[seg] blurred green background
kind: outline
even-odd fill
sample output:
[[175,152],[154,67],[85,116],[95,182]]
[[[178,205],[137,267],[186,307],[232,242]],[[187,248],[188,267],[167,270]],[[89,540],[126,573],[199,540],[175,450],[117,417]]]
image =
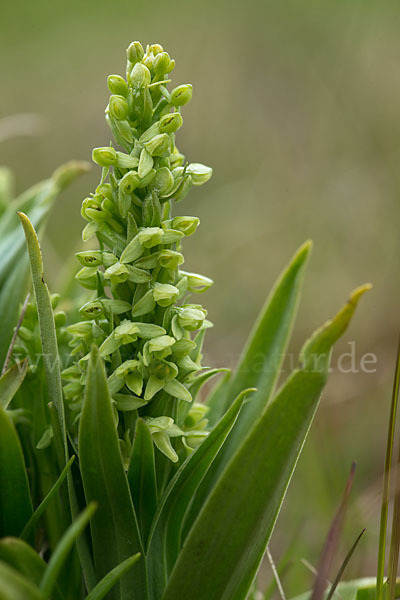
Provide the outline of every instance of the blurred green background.
[[[396,1],[341,0],[264,1],[140,2],[119,0],[15,1],[2,4],[0,26],[1,118],[25,112],[40,115],[41,134],[0,141],[0,162],[15,170],[17,191],[50,174],[59,164],[73,158],[90,160],[92,146],[106,145],[111,137],[103,117],[107,100],[106,75],[124,70],[126,45],[133,39],[162,44],[178,62],[173,75],[175,84],[193,82],[194,100],[184,110],[185,125],[177,141],[189,160],[211,164],[215,175],[207,187],[194,190],[179,211],[200,216],[202,225],[197,235],[186,243],[186,268],[210,275],[216,283],[203,300],[215,325],[209,336],[207,350],[208,364],[233,366],[251,326],[276,276],[300,243],[311,237],[315,243],[291,350],[296,353],[305,337],[337,309],[352,288],[368,280],[375,286],[362,303],[350,330],[336,351],[334,365],[341,353],[350,351],[349,341],[354,341],[357,368],[364,353],[374,353],[378,359],[375,373],[343,372],[335,367],[272,540],[272,552],[277,562],[290,551],[282,583],[289,596],[306,589],[313,578],[303,559],[315,566],[352,461],[359,463],[355,487],[337,565],[363,526],[368,530],[346,575],[374,574],[384,445],[399,322],[400,72],[400,9]],[[72,251],[80,248],[80,202],[99,180],[97,167],[62,196],[51,219],[44,250],[53,291],[62,286],[63,269]],[[267,565],[262,574],[262,586],[267,585],[271,573]]]

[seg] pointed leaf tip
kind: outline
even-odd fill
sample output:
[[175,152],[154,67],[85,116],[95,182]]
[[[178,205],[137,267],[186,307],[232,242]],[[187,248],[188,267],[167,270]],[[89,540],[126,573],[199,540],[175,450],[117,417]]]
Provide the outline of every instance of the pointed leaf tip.
[[56,169],[52,175],[52,178],[60,190],[63,190],[79,176],[86,173],[90,171],[91,167],[90,163],[86,161],[69,161]]
[[[368,283],[357,288],[351,293],[348,301],[336,315],[315,331],[302,347],[300,354],[300,361],[305,369],[310,368],[315,368],[316,364],[316,356],[328,356],[334,343],[341,337],[346,330],[349,324],[361,297],[373,287]],[[321,370],[319,366],[317,370]]]

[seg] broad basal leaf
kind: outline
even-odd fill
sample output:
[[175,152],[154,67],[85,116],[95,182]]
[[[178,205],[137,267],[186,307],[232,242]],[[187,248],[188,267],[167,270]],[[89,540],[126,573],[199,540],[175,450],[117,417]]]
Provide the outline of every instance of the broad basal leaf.
[[241,446],[220,476],[187,537],[171,576],[162,600],[175,600],[179,598],[195,598],[199,600],[245,600],[262,559],[276,520],[281,504],[317,407],[321,392],[327,377],[332,345],[344,332],[353,314],[359,298],[369,287],[364,285],[353,293],[349,301],[333,320],[329,321],[310,338],[301,351],[299,368],[294,371],[260,418],[253,426]]
[[19,572],[5,563],[0,561],[0,580],[1,600],[45,600],[44,597],[38,588]]
[[311,248],[311,242],[306,242],[297,252],[276,283],[262,310],[243,352],[241,360],[234,375],[229,381],[213,392],[210,398],[210,411],[207,416],[211,423],[224,412],[240,391],[249,387],[256,387],[258,391],[250,403],[244,406],[230,435],[203,481],[193,502],[187,526],[193,522],[220,474],[239,447],[256,420],[260,418],[269,401],[278,377],[295,316],[306,264]]
[[181,531],[185,515],[189,507],[196,489],[224,443],[236,420],[247,395],[256,390],[245,390],[237,398],[210,434],[181,467],[170,483],[161,500],[151,533],[147,557],[150,593],[150,599],[160,599],[168,577],[168,573],[172,570],[180,549]]
[[[90,358],[83,409],[80,423],[79,438],[79,454],[81,471],[87,502],[97,501],[98,509],[91,522],[93,549],[97,576],[99,580],[124,560],[138,552],[144,554],[126,475],[123,464],[114,420],[114,416],[104,368],[98,349],[93,347]],[[135,594],[135,600],[146,598],[146,583],[144,561],[140,559],[137,564],[131,569],[109,593],[109,599],[128,600]]]
[[18,536],[31,516],[32,514],[32,506],[26,470],[22,451],[18,437],[13,425],[5,410],[0,405],[0,537],[9,536]]

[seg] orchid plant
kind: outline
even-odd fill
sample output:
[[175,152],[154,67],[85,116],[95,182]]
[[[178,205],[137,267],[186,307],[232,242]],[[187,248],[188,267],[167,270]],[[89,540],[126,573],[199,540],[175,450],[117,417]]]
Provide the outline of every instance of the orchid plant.
[[[55,173],[53,177],[16,200],[6,201],[7,176],[2,172],[0,236],[0,313],[5,327],[0,348],[4,368],[0,383],[0,591],[1,599],[176,600],[244,600],[258,597],[256,578],[289,483],[314,416],[328,373],[333,344],[345,331],[368,284],[355,290],[343,308],[308,339],[301,350],[298,366],[278,388],[278,377],[293,325],[311,243],[303,244],[280,276],[260,314],[234,372],[202,366],[202,349],[208,327],[207,310],[194,298],[213,284],[209,277],[184,270],[183,244],[199,227],[199,218],[176,212],[192,187],[206,184],[212,175],[211,167],[187,161],[176,145],[176,136],[183,123],[184,106],[192,99],[192,85],[170,86],[174,62],[158,43],[146,47],[135,41],[127,49],[126,74],[108,76],[109,101],[105,113],[115,142],[93,150],[93,161],[102,168],[99,185],[82,203],[83,241],[90,246],[77,254],[79,269],[75,278],[85,290],[84,302],[77,305],[76,294],[68,301],[75,307],[66,313],[55,308],[67,299],[48,292],[36,228],[40,237],[52,200],[86,165],[71,163]],[[34,298],[24,301],[30,281],[19,212],[28,249]],[[220,380],[204,395],[203,385],[217,375]]]

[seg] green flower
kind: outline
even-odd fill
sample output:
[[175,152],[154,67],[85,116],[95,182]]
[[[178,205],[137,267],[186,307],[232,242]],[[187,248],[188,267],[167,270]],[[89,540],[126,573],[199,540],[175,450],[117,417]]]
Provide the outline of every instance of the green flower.
[[145,418],[157,448],[175,462],[179,457],[169,440],[173,437],[185,437],[179,449],[192,448],[205,436],[201,427],[188,430],[184,423],[192,398],[190,387],[192,375],[201,369],[201,352],[205,329],[211,325],[206,319],[207,312],[201,305],[189,303],[188,295],[206,290],[213,283],[208,277],[180,270],[184,260],[181,240],[194,234],[199,224],[198,217],[172,214],[174,204],[186,197],[192,185],[200,185],[210,180],[212,169],[198,163],[187,163],[184,156],[177,148],[175,138],[183,124],[181,109],[192,97],[192,86],[185,83],[168,91],[169,76],[176,63],[159,44],[149,45],[145,51],[139,42],[133,42],[127,50],[126,78],[114,73],[106,81],[111,94],[106,110],[106,120],[115,139],[115,144],[93,149],[93,160],[102,167],[101,180],[94,193],[82,202],[82,216],[87,222],[82,235],[84,242],[96,236],[99,245],[97,249],[78,252],[77,257],[81,267],[76,277],[89,294],[80,310],[82,321],[68,328],[74,364],[63,372],[67,403],[75,428],[71,434],[76,436],[90,350],[93,343],[98,345],[106,366],[109,390],[113,399],[119,438],[129,447],[132,440],[132,424],[137,417]]

